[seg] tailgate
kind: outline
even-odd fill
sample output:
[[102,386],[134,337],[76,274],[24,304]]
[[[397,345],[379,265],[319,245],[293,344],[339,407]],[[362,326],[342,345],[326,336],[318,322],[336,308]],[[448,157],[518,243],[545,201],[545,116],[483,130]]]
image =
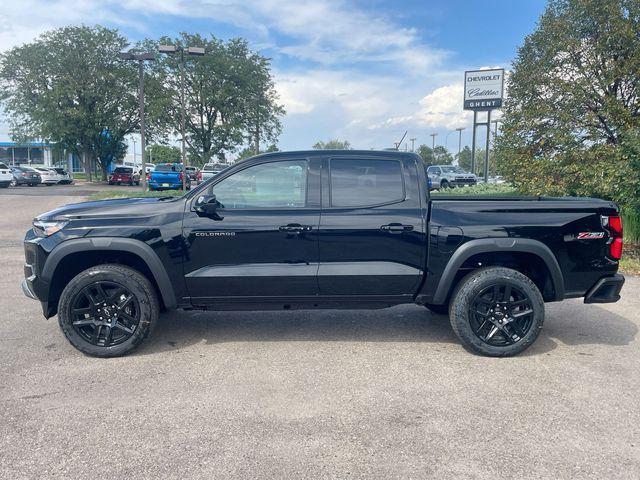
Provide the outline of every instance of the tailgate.
[[158,183],[163,183],[174,184],[180,182],[179,177],[180,179],[180,172],[164,171],[154,171],[151,175],[151,180]]

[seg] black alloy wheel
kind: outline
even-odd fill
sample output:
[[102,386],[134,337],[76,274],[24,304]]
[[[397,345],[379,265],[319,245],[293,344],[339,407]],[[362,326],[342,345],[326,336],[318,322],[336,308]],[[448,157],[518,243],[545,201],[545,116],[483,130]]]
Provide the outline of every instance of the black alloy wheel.
[[124,355],[135,349],[145,340],[155,327],[159,314],[159,302],[155,288],[148,278],[138,271],[127,266],[116,264],[104,264],[91,267],[77,275],[68,282],[60,297],[58,309],[58,323],[65,336],[74,347],[85,354],[100,357],[112,357]]
[[478,338],[489,345],[496,346],[502,346],[514,344],[522,340],[530,330],[533,324],[533,313],[532,300],[520,289],[509,283],[497,284],[486,287],[477,294],[471,303],[469,315],[471,327]]
[[138,327],[140,322],[140,307],[137,300],[129,290],[118,283],[107,281],[97,281],[85,287],[76,294],[72,301],[72,327],[84,340],[93,345],[104,347],[111,347],[122,343],[130,338]]
[[451,298],[450,321],[453,329],[465,348],[475,353],[488,356],[511,356],[520,353],[533,344],[540,332],[544,322],[544,300],[537,286],[529,277],[518,271],[506,267],[496,266],[478,269],[470,273],[459,282]]

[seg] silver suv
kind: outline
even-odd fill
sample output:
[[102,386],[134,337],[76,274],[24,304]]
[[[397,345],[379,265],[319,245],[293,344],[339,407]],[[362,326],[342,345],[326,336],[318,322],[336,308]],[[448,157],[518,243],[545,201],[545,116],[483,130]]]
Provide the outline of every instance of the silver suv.
[[427,168],[427,174],[431,181],[432,188],[434,189],[445,188],[468,185],[476,185],[477,181],[477,177],[472,173],[465,172],[463,169],[457,166],[449,165],[432,165]]

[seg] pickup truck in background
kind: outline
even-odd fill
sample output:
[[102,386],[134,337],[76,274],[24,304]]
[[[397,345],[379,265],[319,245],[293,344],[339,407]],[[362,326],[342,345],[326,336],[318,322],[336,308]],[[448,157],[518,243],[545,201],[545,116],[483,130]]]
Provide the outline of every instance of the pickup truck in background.
[[452,165],[430,165],[427,169],[427,174],[430,180],[433,189],[442,189],[460,186],[472,186],[477,184],[478,180],[475,174],[464,171],[461,167]]
[[[182,164],[174,163],[157,164],[155,168],[149,175],[148,185],[150,191],[161,190],[167,190],[172,189],[183,190],[183,185],[184,169]],[[191,186],[191,180],[189,175],[187,173],[186,180],[186,189],[189,190]]]
[[201,171],[201,181],[206,181],[220,173],[223,170],[229,166],[229,165],[218,163],[209,163],[204,165]]
[[156,325],[160,309],[260,310],[271,309],[373,309],[413,303],[439,314],[448,315],[453,329],[466,349],[487,356],[510,356],[523,351],[535,341],[544,323],[544,303],[582,297],[585,303],[616,302],[625,279],[617,272],[622,250],[622,226],[617,205],[609,201],[584,198],[430,196],[421,157],[411,153],[384,151],[315,151],[266,153],[235,164],[183,196],[95,201],[64,206],[38,216],[26,234],[24,294],[40,301],[45,318],[57,315],[62,332],[75,347],[86,354],[105,357],[122,355],[136,348]]

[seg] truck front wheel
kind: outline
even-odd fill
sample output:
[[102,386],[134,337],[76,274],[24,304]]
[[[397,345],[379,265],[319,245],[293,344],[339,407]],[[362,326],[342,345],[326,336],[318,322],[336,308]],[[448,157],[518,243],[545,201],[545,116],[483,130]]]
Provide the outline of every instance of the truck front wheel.
[[525,275],[512,269],[501,267],[489,267],[474,271],[461,280],[453,294],[450,318],[452,328],[465,348],[477,354],[500,357],[516,355],[531,346],[538,336],[544,321],[544,301],[536,285]]
[[150,333],[156,325],[159,313],[159,305],[155,289],[148,279],[136,270],[124,266],[112,264],[104,264],[92,267],[80,273],[70,281],[62,292],[59,303],[58,318],[60,327],[65,336],[74,347],[85,354],[98,357],[112,357],[124,355],[135,349]]

